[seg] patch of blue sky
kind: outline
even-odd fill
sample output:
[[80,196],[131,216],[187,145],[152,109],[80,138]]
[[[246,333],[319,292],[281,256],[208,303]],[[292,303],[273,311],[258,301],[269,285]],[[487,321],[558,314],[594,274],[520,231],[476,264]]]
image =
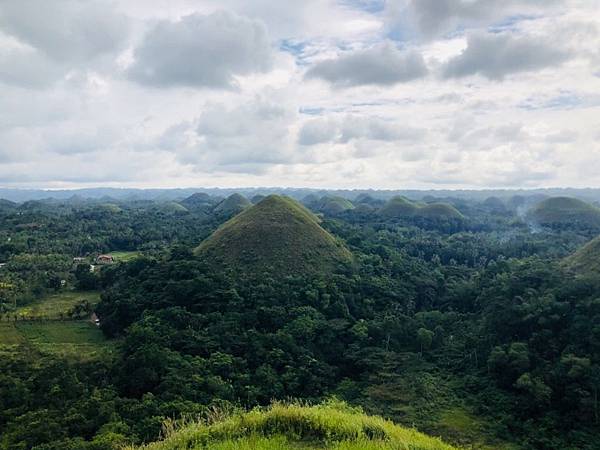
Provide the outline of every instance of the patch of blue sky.
[[290,53],[296,57],[301,57],[303,54],[307,44],[305,41],[300,41],[293,39],[284,39],[280,41],[279,48],[283,51]]
[[325,108],[321,107],[300,107],[299,109],[299,113],[301,114],[310,115],[314,116],[321,115],[325,112]]
[[589,106],[587,101],[577,94],[570,92],[563,92],[556,96],[548,98],[530,97],[518,104],[518,108],[529,110],[541,110],[545,109],[558,110],[569,110]]
[[518,27],[521,22],[539,19],[542,16],[536,15],[529,15],[522,14],[518,15],[513,15],[505,18],[499,22],[495,23],[488,27],[488,32],[493,33],[499,33],[507,31],[512,31],[518,28]]
[[385,7],[385,0],[338,0],[338,4],[342,6],[363,11],[374,14],[383,11]]

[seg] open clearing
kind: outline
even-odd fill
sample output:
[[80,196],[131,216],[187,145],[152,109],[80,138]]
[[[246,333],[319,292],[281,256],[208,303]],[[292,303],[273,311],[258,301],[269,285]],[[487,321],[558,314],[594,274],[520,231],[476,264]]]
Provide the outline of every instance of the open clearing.
[[63,291],[40,299],[29,305],[18,308],[17,312],[20,316],[53,319],[61,318],[61,314],[65,315],[78,303],[82,301],[87,301],[94,306],[100,299],[100,293],[97,291]]
[[48,354],[86,360],[94,358],[101,353],[109,352],[113,349],[112,341],[107,340],[99,329],[89,321],[82,320],[78,321],[10,322],[0,322],[0,352],[16,352],[23,346],[28,349]]
[[107,253],[107,254],[112,256],[115,261],[120,262],[127,262],[132,260],[141,256],[141,253],[138,251],[113,251],[115,252],[111,252]]

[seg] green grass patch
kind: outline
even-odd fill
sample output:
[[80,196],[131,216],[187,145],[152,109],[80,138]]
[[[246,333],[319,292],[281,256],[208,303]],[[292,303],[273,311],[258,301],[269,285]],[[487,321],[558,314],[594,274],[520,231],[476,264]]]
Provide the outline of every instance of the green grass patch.
[[16,326],[13,322],[0,322],[0,346],[10,346],[24,344],[25,340],[21,333],[19,331]]
[[107,340],[99,329],[89,321],[67,321],[23,322],[0,322],[0,351],[7,352],[16,352],[19,346],[25,345],[27,349],[58,356],[80,359],[84,360],[93,359],[99,355],[114,350],[113,341]]
[[115,252],[111,252],[107,253],[107,254],[112,256],[115,261],[120,262],[127,262],[132,260],[141,256],[141,253],[138,251],[113,251]]
[[20,316],[53,319],[61,318],[61,313],[64,317],[78,303],[82,301],[87,301],[94,306],[100,299],[100,293],[97,291],[64,291],[40,299],[29,305],[18,308],[17,312]]
[[317,406],[306,406],[295,404],[286,405],[277,403],[268,408],[222,416],[217,420],[188,425],[180,429],[168,431],[166,440],[137,448],[149,450],[204,449],[219,449],[223,450],[236,449],[271,450],[280,449],[328,449],[351,450],[451,450],[455,448],[439,440],[420,433],[413,429],[401,427],[380,417],[365,415],[360,409],[352,408],[341,402],[328,402]]

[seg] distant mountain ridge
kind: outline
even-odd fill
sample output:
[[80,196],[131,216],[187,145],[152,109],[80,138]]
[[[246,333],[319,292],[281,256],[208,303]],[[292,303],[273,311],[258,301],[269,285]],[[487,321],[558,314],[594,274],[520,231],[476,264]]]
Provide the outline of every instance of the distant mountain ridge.
[[355,199],[360,195],[368,195],[376,199],[387,200],[395,196],[404,196],[412,200],[420,200],[427,196],[438,198],[452,198],[462,199],[467,198],[482,201],[492,196],[507,200],[513,196],[567,196],[579,198],[589,202],[600,201],[600,188],[581,189],[569,188],[535,189],[500,189],[460,190],[442,189],[438,190],[398,189],[389,190],[381,189],[326,189],[267,187],[243,188],[207,188],[203,187],[189,188],[123,188],[99,187],[95,188],[57,189],[34,189],[0,188],[0,197],[14,202],[21,202],[53,198],[59,200],[66,200],[76,195],[84,199],[99,199],[103,197],[109,197],[115,200],[149,200],[180,201],[198,192],[202,192],[212,196],[224,197],[237,192],[250,199],[255,195],[282,194],[298,200],[314,193],[319,198],[325,195],[338,196],[351,200]]

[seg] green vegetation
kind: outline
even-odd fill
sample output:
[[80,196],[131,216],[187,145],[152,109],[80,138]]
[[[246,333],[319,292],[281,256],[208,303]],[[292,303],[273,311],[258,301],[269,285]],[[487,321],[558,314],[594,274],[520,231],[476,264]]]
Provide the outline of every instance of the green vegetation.
[[[517,450],[597,449],[600,430],[600,315],[597,243],[598,230],[576,223],[537,228],[517,214],[540,198],[526,193],[508,201],[506,210],[481,196],[462,198],[425,196],[428,204],[395,199],[390,204],[420,211],[428,207],[434,218],[417,215],[387,218],[368,208],[319,217],[287,197],[267,197],[224,224],[226,217],[212,208],[221,198],[195,195],[198,207],[183,213],[165,213],[158,202],[143,200],[42,200],[0,208],[0,314],[0,450],[122,450],[123,446],[170,445],[178,438],[208,439],[212,449],[419,448],[418,441],[443,445],[412,430],[439,437],[458,448]],[[90,273],[89,264],[96,255],[111,252],[120,262]],[[371,192],[359,199],[378,209],[390,193]],[[163,423],[188,423],[160,442]],[[468,219],[441,217],[454,204]],[[100,203],[119,203],[120,212],[109,213]],[[322,402],[335,396],[353,407]],[[408,447],[393,440],[403,433],[409,443]],[[321,191],[309,205],[317,211]],[[93,312],[100,319],[100,328],[90,322]],[[269,407],[273,400],[293,402]]]
[[445,203],[439,203],[423,204],[411,201],[404,197],[393,197],[379,210],[379,214],[384,217],[389,218],[423,217],[433,219],[440,219],[442,218],[464,220],[464,216],[453,206]]
[[334,270],[337,265],[350,262],[352,258],[347,249],[319,225],[318,220],[313,214],[297,202],[289,198],[272,195],[233,218],[222,226],[196,249],[195,253],[213,264],[222,264],[244,274],[259,274],[263,272],[270,272],[281,276],[311,273],[325,273]]
[[61,291],[36,300],[26,306],[19,307],[16,311],[19,317],[23,318],[50,319],[60,319],[69,317],[77,308],[77,304],[89,304],[91,308],[100,301],[100,293],[97,291]]
[[553,197],[542,201],[531,211],[529,215],[532,220],[541,225],[560,227],[573,227],[578,226],[592,228],[600,228],[600,208],[578,199],[567,197]]
[[175,202],[166,202],[164,203],[163,203],[158,206],[158,210],[165,213],[184,213],[188,212],[188,209],[183,205],[179,203]]
[[189,425],[181,429],[172,431],[163,441],[138,448],[143,450],[208,449],[245,448],[259,450],[286,449],[393,450],[397,449],[428,450],[450,450],[454,448],[436,439],[426,436],[411,429],[404,428],[378,417],[367,416],[359,410],[338,402],[330,402],[312,407],[293,404],[275,404],[267,408],[253,410],[249,412],[233,414],[215,421]]
[[100,356],[105,352],[111,350],[113,345],[91,321],[78,320],[78,321],[10,322],[0,322],[0,351],[22,351],[17,346],[25,346],[27,353],[31,351],[78,360],[92,360]]
[[112,251],[107,254],[111,255],[116,262],[127,262],[137,258],[141,256],[140,252],[136,251]]
[[316,207],[319,211],[324,213],[328,215],[336,215],[346,211],[354,209],[352,202],[344,198],[336,196],[334,197],[329,196],[325,196],[321,198]]
[[583,246],[572,255],[565,259],[565,264],[567,268],[581,275],[594,277],[595,276],[600,276],[600,237],[597,237]]
[[214,211],[218,215],[226,217],[230,217],[234,215],[239,213],[253,204],[242,195],[236,193],[231,195],[215,206]]

